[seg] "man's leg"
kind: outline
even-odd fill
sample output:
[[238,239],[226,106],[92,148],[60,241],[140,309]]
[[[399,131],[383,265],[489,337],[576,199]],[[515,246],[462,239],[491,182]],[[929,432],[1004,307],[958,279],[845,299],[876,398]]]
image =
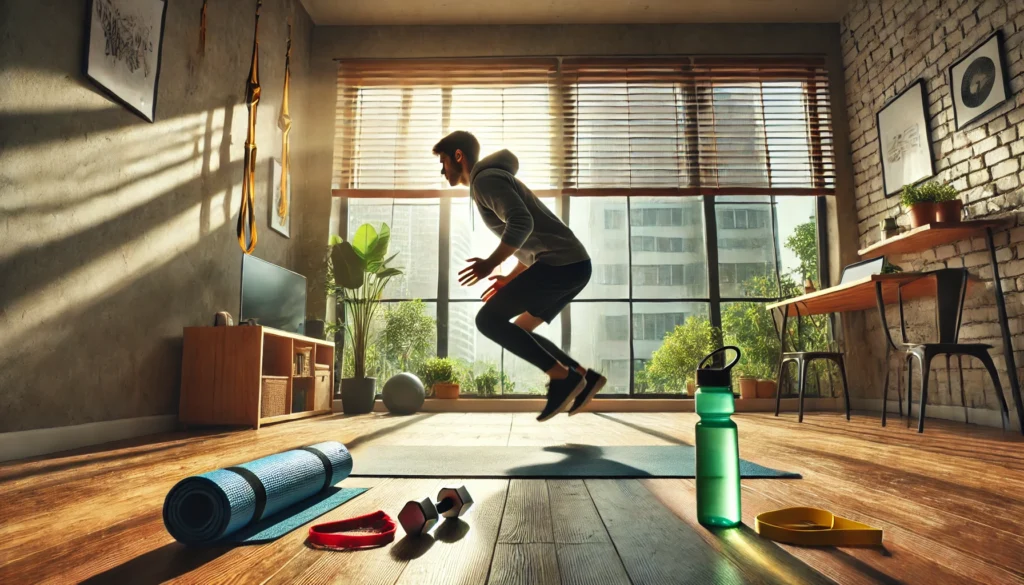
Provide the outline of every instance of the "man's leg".
[[[480,332],[500,346],[545,372],[553,380],[565,379],[570,369],[539,342],[533,333],[510,321],[514,316],[524,313],[525,309],[514,296],[502,290],[485,303],[477,315],[476,324]],[[549,347],[554,346],[548,342]]]
[[535,333],[534,329],[544,323],[543,319],[527,312],[520,315],[516,318],[515,323],[525,330],[530,332],[538,342],[544,348],[566,366],[574,369],[584,378],[585,384],[584,389],[578,393],[569,411],[570,416],[579,413],[597,394],[607,384],[607,378],[595,370],[585,368],[546,338]]
[[586,370],[580,364],[551,341],[535,332],[535,329],[545,322],[543,319],[533,315],[528,312],[524,312],[517,317],[513,323],[531,334],[534,339],[550,354],[557,359],[560,363],[568,368],[573,368],[585,376]]

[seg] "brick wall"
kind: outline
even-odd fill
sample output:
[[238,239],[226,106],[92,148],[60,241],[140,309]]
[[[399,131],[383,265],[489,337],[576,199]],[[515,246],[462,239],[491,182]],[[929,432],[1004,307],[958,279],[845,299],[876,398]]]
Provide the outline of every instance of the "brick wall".
[[[854,0],[841,23],[841,33],[860,246],[879,241],[879,224],[885,217],[897,217],[902,230],[909,227],[909,217],[896,196],[884,197],[875,116],[885,103],[918,79],[925,83],[937,179],[956,186],[972,218],[1020,213],[1024,176],[1024,0],[996,0],[957,2],[949,0]],[[992,344],[995,363],[1002,373],[1003,390],[1013,412],[985,242],[981,238],[940,247],[920,254],[889,258],[907,271],[965,266],[987,283],[968,299],[960,340]],[[997,109],[958,131],[955,127],[948,68],[998,28],[1003,34],[1011,97]],[[1015,227],[994,236],[1014,347],[1024,350],[1024,227]],[[852,329],[847,344],[856,346],[850,357],[872,361],[877,367],[853,368],[867,373],[850,384],[860,398],[880,398],[884,367],[883,333],[876,315],[856,316],[864,321],[863,338],[857,338],[858,328]],[[997,398],[979,363],[966,359],[964,374],[968,407],[998,409]],[[911,338],[928,338],[934,335],[934,302],[926,300],[910,304],[907,316]],[[943,359],[937,376],[938,388],[930,385],[929,404],[960,404],[959,383],[949,392]],[[1018,367],[1024,365],[1024,351],[1014,354]],[[890,399],[895,397],[891,380]],[[955,359],[953,377],[957,380]],[[895,358],[891,367],[895,377]]]

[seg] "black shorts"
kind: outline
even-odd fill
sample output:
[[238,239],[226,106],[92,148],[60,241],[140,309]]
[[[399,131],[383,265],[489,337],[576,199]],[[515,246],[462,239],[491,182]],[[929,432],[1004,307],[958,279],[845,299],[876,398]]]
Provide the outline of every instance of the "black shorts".
[[588,285],[592,274],[592,264],[590,260],[562,266],[555,266],[539,263],[535,263],[511,281],[493,296],[487,303],[500,305],[506,314],[513,316],[526,312],[549,323]]

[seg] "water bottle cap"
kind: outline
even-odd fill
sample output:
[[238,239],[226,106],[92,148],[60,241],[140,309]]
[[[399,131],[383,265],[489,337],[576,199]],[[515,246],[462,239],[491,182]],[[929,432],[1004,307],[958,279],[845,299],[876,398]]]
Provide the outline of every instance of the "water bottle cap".
[[[696,387],[731,387],[731,375],[730,371],[738,362],[740,358],[740,351],[738,347],[734,346],[725,346],[714,351],[703,358],[696,371]],[[705,364],[716,355],[731,349],[736,353],[736,357],[723,368],[704,368]]]

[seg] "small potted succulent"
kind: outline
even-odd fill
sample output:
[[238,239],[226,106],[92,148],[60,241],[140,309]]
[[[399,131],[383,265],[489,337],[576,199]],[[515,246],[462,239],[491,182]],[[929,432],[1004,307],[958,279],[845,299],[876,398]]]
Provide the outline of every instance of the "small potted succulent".
[[921,186],[909,185],[904,185],[901,195],[901,202],[904,208],[910,211],[910,220],[912,228],[917,228],[934,222],[936,214],[935,195],[934,191],[925,188]]
[[959,223],[962,217],[963,203],[959,198],[957,190],[950,185],[941,185],[933,183],[934,187],[930,187],[935,191],[936,209],[936,221],[939,223]]
[[425,386],[433,391],[434,397],[441,399],[458,399],[460,390],[458,371],[458,364],[450,358],[435,358],[428,359],[424,365],[422,378]]

